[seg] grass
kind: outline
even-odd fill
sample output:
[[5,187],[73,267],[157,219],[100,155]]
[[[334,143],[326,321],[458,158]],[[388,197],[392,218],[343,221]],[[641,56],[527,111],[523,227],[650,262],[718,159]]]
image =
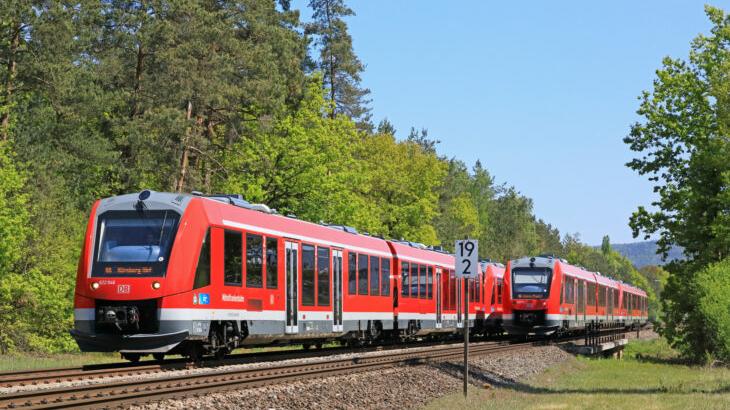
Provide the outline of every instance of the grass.
[[89,364],[116,362],[121,360],[119,354],[89,353],[74,353],[45,355],[19,354],[0,355],[0,372],[63,367],[76,367]]
[[465,400],[460,393],[443,397],[428,405],[428,409],[553,409],[730,409],[730,369],[689,366],[682,363],[663,339],[649,341],[634,341],[627,346],[624,360],[579,358],[557,366],[520,384],[501,388],[482,389],[471,386],[469,397]]

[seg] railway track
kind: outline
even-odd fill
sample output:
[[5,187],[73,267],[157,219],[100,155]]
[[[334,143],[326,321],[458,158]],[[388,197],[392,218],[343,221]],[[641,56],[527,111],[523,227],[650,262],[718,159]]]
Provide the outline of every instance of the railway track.
[[[464,346],[460,343],[444,343],[406,347],[397,345],[376,347],[354,351],[350,348],[332,348],[319,351],[285,351],[238,355],[228,360],[201,364],[210,367],[258,361],[263,361],[262,356],[268,356],[269,361],[285,360],[289,358],[317,357],[321,360],[302,363],[272,364],[264,367],[212,370],[208,372],[127,380],[115,380],[78,386],[26,390],[0,396],[0,409],[44,409],[120,407],[162,400],[202,395],[208,393],[269,385],[288,381],[308,379],[373,370],[402,365],[414,365],[461,358]],[[503,342],[498,341],[474,343],[469,349],[473,356],[523,349],[554,343],[564,343],[584,339],[584,335],[573,335],[551,341],[541,340],[518,342]],[[182,359],[155,365],[134,366],[128,363],[116,364],[127,368],[86,370],[103,377],[122,372],[133,374],[156,371],[162,366],[170,370],[190,367]],[[326,354],[347,353],[363,353],[382,349],[381,355],[360,355],[327,359]],[[70,374],[52,376],[45,373],[46,380],[56,377],[77,377]],[[27,378],[31,372],[15,372],[16,376],[22,373]],[[50,369],[57,372],[63,373],[64,369]]]
[[[381,345],[356,348],[350,347],[331,347],[314,350],[289,350],[238,354],[230,355],[221,360],[207,360],[197,363],[192,363],[185,359],[168,359],[161,362],[149,360],[138,363],[125,362],[58,368],[18,371],[0,373],[0,387],[33,386],[64,382],[117,377],[132,376],[201,367],[214,367],[261,362],[273,362],[293,359],[317,357],[340,354],[369,352],[408,348],[400,344],[385,344]],[[423,342],[415,344],[411,344],[407,347],[423,347],[446,344],[450,342]]]
[[[121,381],[63,388],[35,390],[15,393],[0,397],[0,409],[48,409],[116,407],[174,398],[179,398],[229,390],[261,386],[293,380],[307,379],[372,370],[401,365],[412,365],[458,358],[463,354],[463,346],[459,344],[445,346],[433,346],[426,349],[407,349],[381,355],[361,356],[331,359],[308,363],[287,364],[256,368],[237,369],[210,373],[172,376],[150,379]],[[529,348],[536,345],[542,345],[546,342],[528,342],[508,344],[497,342],[475,344],[470,350],[472,355],[480,355]]]

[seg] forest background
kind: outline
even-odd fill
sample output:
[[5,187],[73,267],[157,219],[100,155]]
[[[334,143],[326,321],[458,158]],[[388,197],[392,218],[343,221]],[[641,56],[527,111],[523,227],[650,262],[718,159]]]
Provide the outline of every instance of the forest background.
[[455,238],[479,238],[481,257],[503,262],[511,258],[546,253],[650,290],[652,318],[662,311],[657,298],[668,273],[654,265],[637,271],[628,260],[612,250],[607,236],[599,249],[582,244],[577,234],[563,234],[555,227],[534,215],[532,201],[506,182],[496,181],[482,162],[470,164],[438,154],[438,140],[425,129],[396,130],[386,119],[373,123],[369,93],[359,80],[365,66],[354,53],[346,22],[354,14],[342,0],[310,0],[312,21],[303,22],[287,0],[77,1],[7,0],[0,5],[0,354],[16,351],[53,352],[77,350],[67,331],[73,326],[73,297],[76,266],[90,208],[95,199],[142,190],[219,193],[241,193],[245,198],[310,221],[350,225],[370,234],[451,248]]

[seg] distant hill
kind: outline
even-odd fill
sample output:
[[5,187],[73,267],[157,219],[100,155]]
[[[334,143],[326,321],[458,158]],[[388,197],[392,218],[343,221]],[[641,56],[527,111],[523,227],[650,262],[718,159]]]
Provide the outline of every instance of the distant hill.
[[656,255],[657,245],[657,241],[646,241],[642,242],[622,244],[611,244],[612,249],[629,259],[637,269],[649,265],[664,265],[674,260],[680,259],[684,258],[683,249],[675,246],[670,251],[666,260],[662,260],[661,255]]

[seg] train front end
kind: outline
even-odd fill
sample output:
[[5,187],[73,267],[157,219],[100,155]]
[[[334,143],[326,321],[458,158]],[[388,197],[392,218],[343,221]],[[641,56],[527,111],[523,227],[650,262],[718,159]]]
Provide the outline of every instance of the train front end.
[[132,360],[139,357],[140,353],[166,353],[186,339],[191,329],[185,321],[161,321],[160,310],[166,296],[184,291],[188,284],[172,273],[175,269],[179,270],[180,262],[176,265],[174,259],[187,258],[186,250],[174,246],[187,229],[188,236],[196,230],[183,219],[183,215],[190,200],[190,196],[144,191],[142,193],[125,195],[100,200],[94,206],[88,223],[84,245],[78,268],[75,298],[75,322],[71,333],[81,350],[87,352],[108,352],[119,351]]
[[554,310],[559,308],[559,303],[556,298],[560,296],[559,282],[555,277],[555,260],[551,257],[527,257],[510,261],[507,266],[504,277],[504,287],[503,326],[507,333],[515,335],[550,335],[560,328],[561,322]]

